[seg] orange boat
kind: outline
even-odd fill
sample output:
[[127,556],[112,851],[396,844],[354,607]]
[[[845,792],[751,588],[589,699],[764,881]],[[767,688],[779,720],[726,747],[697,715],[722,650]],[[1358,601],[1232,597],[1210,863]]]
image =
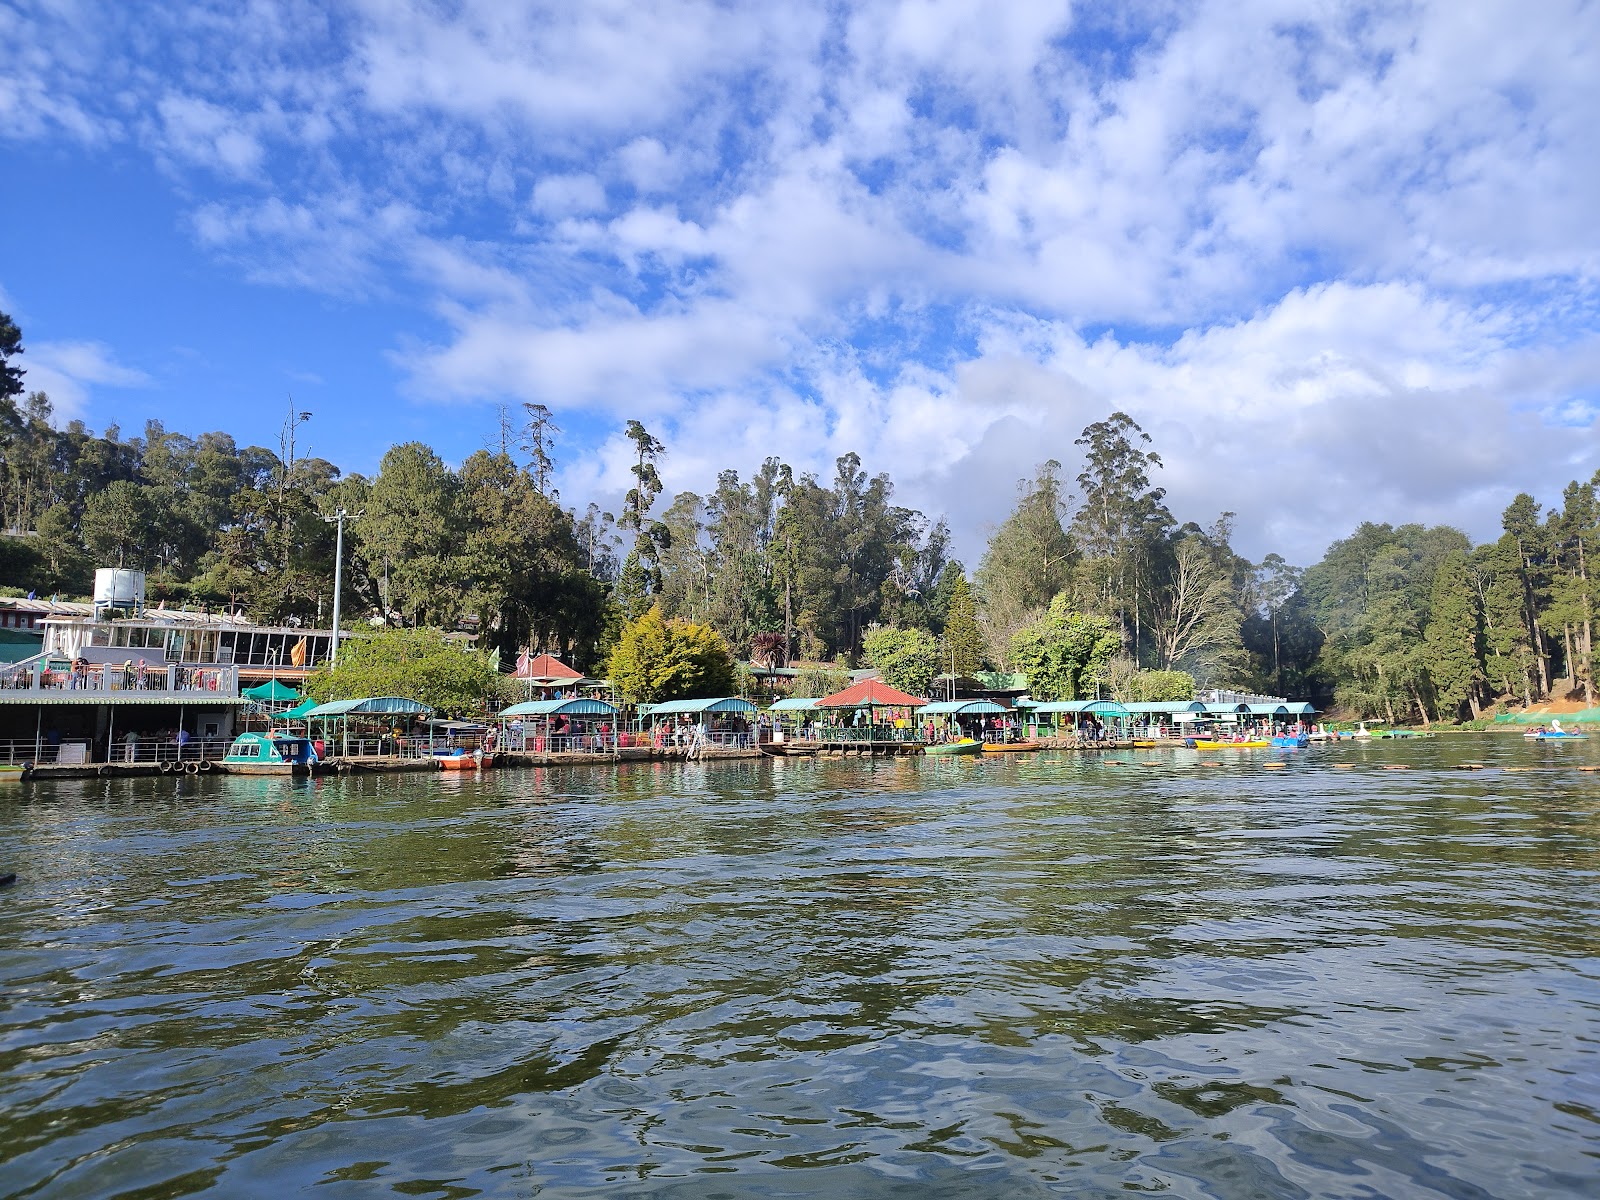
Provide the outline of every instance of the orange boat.
[[451,754],[435,756],[440,770],[472,770],[493,767],[493,755],[461,752]]
[[1005,743],[987,742],[983,743],[983,753],[1021,753],[1038,751],[1042,749],[1042,743],[1035,741],[1022,741]]

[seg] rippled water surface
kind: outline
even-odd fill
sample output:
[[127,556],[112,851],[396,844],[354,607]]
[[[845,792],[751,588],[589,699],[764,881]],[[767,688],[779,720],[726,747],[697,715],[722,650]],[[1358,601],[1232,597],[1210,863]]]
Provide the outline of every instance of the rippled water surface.
[[1568,747],[1460,737],[1273,754],[1169,752],[974,760],[736,763],[300,780],[193,778],[22,785],[0,795],[0,869],[21,875],[0,897],[0,1194],[23,1196],[289,1195],[1090,1196],[1140,1190],[1209,1197],[1600,1196],[1600,773],[1600,739]]

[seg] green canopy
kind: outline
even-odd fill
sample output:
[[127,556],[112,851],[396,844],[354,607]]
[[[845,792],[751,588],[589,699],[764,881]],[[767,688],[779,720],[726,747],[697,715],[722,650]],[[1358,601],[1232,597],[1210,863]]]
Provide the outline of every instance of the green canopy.
[[242,695],[247,698],[270,703],[281,703],[301,700],[301,694],[293,688],[272,679],[271,681],[243,690]]
[[307,697],[292,708],[275,715],[279,718],[304,718],[317,706],[317,702],[312,697]]

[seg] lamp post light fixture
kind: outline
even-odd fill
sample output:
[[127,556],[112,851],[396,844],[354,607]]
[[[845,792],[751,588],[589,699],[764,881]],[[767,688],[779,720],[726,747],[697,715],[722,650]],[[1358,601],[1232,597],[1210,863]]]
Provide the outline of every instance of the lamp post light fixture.
[[342,560],[343,530],[345,521],[359,519],[363,514],[359,512],[352,513],[340,506],[332,516],[323,516],[324,521],[336,524],[336,549],[332,625],[332,637],[329,650],[328,661],[330,665],[336,664],[339,645],[342,586]]

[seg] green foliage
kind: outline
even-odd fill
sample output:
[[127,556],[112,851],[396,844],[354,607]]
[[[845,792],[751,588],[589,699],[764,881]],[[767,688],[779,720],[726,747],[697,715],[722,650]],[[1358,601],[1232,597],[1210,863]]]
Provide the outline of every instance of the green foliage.
[[1482,682],[1481,616],[1469,576],[1468,559],[1464,553],[1457,551],[1444,558],[1436,572],[1431,593],[1430,617],[1425,632],[1425,664],[1441,718],[1458,719],[1463,707],[1470,705],[1474,717],[1478,716],[1477,689]]
[[721,635],[709,627],[680,619],[664,620],[659,607],[655,606],[625,627],[610,660],[609,678],[621,697],[630,703],[653,702],[728,695],[735,684],[735,669],[731,652]]
[[978,626],[975,602],[965,578],[957,576],[951,589],[944,634],[945,646],[941,669],[950,669],[958,676],[971,677],[981,668],[983,659],[983,638]]
[[394,628],[365,633],[341,646],[337,664],[320,666],[307,677],[306,689],[321,702],[379,696],[399,696],[419,701],[443,713],[474,713],[497,707],[502,696],[501,680],[489,653],[470,652],[438,630],[426,628]]
[[975,577],[989,618],[1003,628],[1015,628],[1044,607],[1070,584],[1077,553],[1064,525],[1069,509],[1059,476],[1061,463],[1051,460],[1039,465],[1032,480],[1019,481],[1020,498],[1014,510],[992,535]]
[[837,693],[850,686],[851,678],[849,671],[833,663],[798,664],[793,689],[794,696],[820,699]]
[[1195,679],[1186,672],[1174,670],[1141,670],[1134,673],[1116,688],[1116,699],[1127,702],[1192,701],[1195,697]]
[[14,414],[12,398],[23,393],[23,370],[14,360],[23,353],[20,330],[9,315],[0,311],[0,408]]
[[864,649],[868,660],[891,686],[916,696],[927,696],[930,683],[940,669],[942,653],[936,640],[923,630],[878,626],[868,631],[864,641]]
[[1028,680],[1031,695],[1038,700],[1057,701],[1093,698],[1097,682],[1120,649],[1121,640],[1110,618],[1072,611],[1067,594],[1058,595],[1043,618],[1013,635],[1011,651],[1012,660]]

